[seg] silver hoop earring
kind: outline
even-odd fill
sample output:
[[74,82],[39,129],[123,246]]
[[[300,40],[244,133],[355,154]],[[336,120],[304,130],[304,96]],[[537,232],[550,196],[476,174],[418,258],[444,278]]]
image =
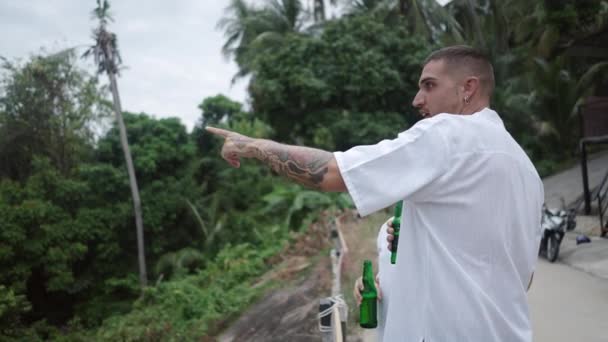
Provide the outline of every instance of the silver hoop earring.
[[467,96],[464,97],[464,102],[467,104],[469,104],[470,100],[469,102],[469,97]]

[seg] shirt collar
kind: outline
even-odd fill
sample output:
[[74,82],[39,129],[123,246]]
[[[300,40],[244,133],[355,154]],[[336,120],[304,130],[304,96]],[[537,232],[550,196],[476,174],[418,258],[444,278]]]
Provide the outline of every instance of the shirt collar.
[[480,111],[473,114],[473,115],[490,121],[496,124],[500,124],[500,125],[504,126],[504,123],[496,112],[488,107],[486,107]]

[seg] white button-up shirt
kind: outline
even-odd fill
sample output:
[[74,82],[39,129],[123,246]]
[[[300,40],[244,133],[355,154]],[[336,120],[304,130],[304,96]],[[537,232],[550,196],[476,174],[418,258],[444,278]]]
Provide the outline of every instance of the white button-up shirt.
[[381,288],[387,288],[391,298],[385,304],[387,314],[383,341],[444,342],[466,341],[485,342],[499,342],[532,341],[532,335],[526,290],[537,259],[540,236],[540,216],[544,196],[542,182],[529,158],[507,131],[496,112],[487,108],[472,115],[440,114],[419,122],[393,140],[385,140],[375,145],[355,147],[345,152],[336,152],[335,156],[342,176],[359,213],[364,216],[404,199],[404,206],[397,261],[388,284],[380,279]]

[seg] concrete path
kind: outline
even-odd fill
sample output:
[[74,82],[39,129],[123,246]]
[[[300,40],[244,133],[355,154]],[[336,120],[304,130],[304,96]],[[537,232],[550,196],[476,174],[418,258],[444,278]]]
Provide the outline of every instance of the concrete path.
[[535,342],[572,342],[577,341],[594,342],[608,342],[608,280],[596,277],[560,263],[552,264],[541,258],[536,271],[533,285],[528,294]]
[[[561,198],[564,198],[567,205],[571,204],[577,200],[583,193],[581,168],[579,163],[574,167],[549,177],[546,177],[543,181],[545,192],[545,202],[548,207],[553,207],[557,208],[561,207]],[[603,152],[589,157],[588,166],[589,182],[590,190],[598,185],[608,170],[608,152]]]
[[[535,271],[534,283],[529,293],[529,301],[535,342],[569,342],[573,341],[600,342],[608,342],[608,239],[591,236],[592,243],[576,245],[576,236],[580,234],[599,235],[599,216],[582,216],[578,215],[576,230],[568,233],[562,242],[560,256],[557,262],[552,264],[541,258]],[[567,205],[574,203],[582,194],[582,178],[580,164],[572,168],[543,179],[545,191],[545,201],[548,207],[561,208],[563,199]],[[598,186],[608,170],[608,152],[593,156],[588,165],[590,189]]]
[[[594,236],[590,236],[591,243],[576,245],[576,238],[577,232],[567,234],[562,242],[558,262],[569,266],[599,278],[602,278],[608,281],[608,239]],[[606,320],[608,321],[608,315]]]

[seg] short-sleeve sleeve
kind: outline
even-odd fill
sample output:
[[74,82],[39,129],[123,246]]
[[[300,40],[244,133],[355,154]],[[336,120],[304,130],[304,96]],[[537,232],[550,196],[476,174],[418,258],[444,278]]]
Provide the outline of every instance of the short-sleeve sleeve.
[[389,206],[400,200],[420,201],[428,199],[432,194],[432,184],[446,171],[449,151],[440,124],[443,121],[432,118],[421,121],[392,140],[384,140],[375,145],[357,146],[345,152],[334,152],[338,167],[348,190],[361,216],[364,216]]

